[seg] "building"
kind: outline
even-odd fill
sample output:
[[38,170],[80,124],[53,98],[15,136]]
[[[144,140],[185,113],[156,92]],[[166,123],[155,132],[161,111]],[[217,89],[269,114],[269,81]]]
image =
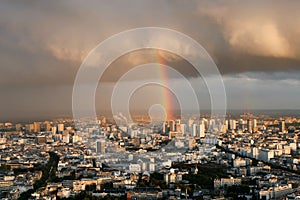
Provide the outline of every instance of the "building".
[[26,124],[26,131],[31,132],[35,131],[34,130],[34,124]]
[[180,130],[183,135],[185,135],[186,131],[186,124],[180,124]]
[[176,173],[174,169],[172,169],[169,171],[171,172],[164,175],[164,179],[166,183],[167,184],[172,183],[176,183],[182,181],[182,173],[178,173],[178,172]]
[[155,170],[155,163],[149,163],[149,170],[150,172],[154,172]]
[[166,133],[170,131],[169,129],[169,125],[168,122],[164,122],[163,125],[163,133]]
[[137,129],[130,129],[129,132],[131,138],[134,138],[138,136],[139,130]]
[[36,140],[37,144],[45,144],[46,142],[46,136],[37,136]]
[[282,119],[279,123],[279,131],[284,133],[285,131],[285,121],[283,120]]
[[242,158],[238,158],[234,159],[233,163],[233,167],[245,167],[246,165],[246,160]]
[[192,137],[196,137],[197,135],[197,124],[192,124],[191,127],[191,135]]
[[241,185],[241,178],[236,178],[230,177],[232,178],[227,178],[215,179],[214,182],[214,188],[217,189],[227,186],[227,187],[230,186],[237,185]]
[[70,141],[70,135],[68,130],[64,130],[62,134],[62,139],[64,143],[69,143]]
[[259,198],[262,199],[270,200],[273,199],[280,199],[284,197],[288,194],[292,193],[292,185],[290,184],[286,185],[282,185],[270,187],[267,189],[261,189],[259,192]]
[[251,157],[257,159],[258,159],[259,155],[259,149],[256,147],[251,147]]
[[132,172],[138,173],[141,172],[141,168],[140,164],[130,164],[129,167],[129,171]]
[[141,144],[141,138],[133,138],[132,141],[133,146],[135,147],[139,147]]
[[188,145],[190,150],[194,148],[196,146],[196,142],[194,138],[190,138],[188,142]]
[[257,130],[257,119],[253,119],[253,124],[252,122],[253,130],[255,133]]
[[44,125],[45,127],[45,131],[49,132],[51,130],[51,126],[50,122],[45,122]]
[[236,120],[230,120],[229,125],[229,129],[232,130],[236,130]]
[[40,122],[34,122],[33,127],[34,125],[34,132],[40,132],[41,131]]
[[200,138],[204,138],[205,136],[205,127],[204,123],[200,123],[202,124],[198,125],[198,129],[197,132],[198,130],[198,135]]
[[138,199],[136,200],[145,199],[162,199],[163,197],[163,195],[161,189],[157,188],[134,188],[134,189],[127,192],[126,194],[126,198],[129,199]]
[[176,124],[174,120],[170,120],[169,123],[169,125],[170,131],[174,131],[175,133],[176,129]]
[[57,128],[58,126],[57,130],[58,128],[58,132],[63,132],[64,128],[64,124],[58,124]]
[[51,130],[52,132],[52,134],[56,134],[57,132],[57,127],[55,126],[53,126]]
[[15,125],[16,131],[21,131],[22,129],[22,124],[17,124]]
[[99,153],[104,154],[105,152],[105,147],[106,143],[105,140],[101,139],[103,140],[97,140],[96,143],[96,152]]
[[239,119],[238,124],[238,129],[240,130],[244,130],[245,127],[244,126],[245,124],[243,119]]
[[274,158],[274,152],[273,150],[265,149],[261,149],[259,152],[259,159],[265,161],[265,162],[269,162],[270,160],[270,159]]
[[170,131],[169,134],[169,139],[172,139],[178,135],[178,132],[176,132]]
[[250,119],[248,119],[247,122],[247,130],[250,132],[252,132],[253,126],[253,121]]

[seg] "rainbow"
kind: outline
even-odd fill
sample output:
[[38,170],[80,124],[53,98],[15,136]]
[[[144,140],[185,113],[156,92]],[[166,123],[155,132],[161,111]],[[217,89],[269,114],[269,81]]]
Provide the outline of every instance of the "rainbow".
[[[158,72],[158,76],[163,82],[163,84],[167,87],[161,89],[161,94],[163,105],[166,111],[166,118],[167,120],[174,119],[173,109],[172,100],[172,93],[167,89],[169,84],[169,80],[168,73],[165,67],[160,67],[160,69]],[[156,62],[160,64],[165,65],[165,60],[162,56],[159,49],[154,49],[154,55],[156,59]]]

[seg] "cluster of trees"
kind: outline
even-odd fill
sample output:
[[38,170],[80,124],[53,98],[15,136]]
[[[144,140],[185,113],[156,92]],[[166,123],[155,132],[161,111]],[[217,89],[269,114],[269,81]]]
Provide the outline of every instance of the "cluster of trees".
[[0,165],[0,170],[10,170],[11,169],[10,166],[6,165]]
[[151,173],[149,180],[146,179],[142,179],[142,175],[140,175],[138,182],[138,187],[158,187],[162,189],[166,189],[167,187],[166,183],[164,181],[164,175],[160,173],[156,172],[155,171],[152,175]]
[[42,170],[44,166],[45,165],[43,165],[40,163],[36,164],[34,164],[34,167],[30,168],[17,168],[13,169],[15,175],[22,174],[22,173],[31,172],[42,171]]
[[56,173],[59,160],[59,156],[55,153],[53,152],[49,152],[50,156],[50,158],[46,165],[45,166],[42,171],[43,172],[42,175],[41,179],[37,180],[34,184],[34,189],[37,190],[38,188],[45,187],[47,183],[47,181],[52,182],[56,179]]
[[[190,184],[194,184],[206,189],[213,189],[214,185],[214,182],[213,182],[215,178],[221,178],[228,177],[227,172],[227,167],[213,163],[199,164],[195,165],[195,164],[188,165],[190,164],[183,163],[179,162],[181,163],[174,163],[172,167],[174,168],[178,168],[180,170],[189,170],[190,174],[185,174],[183,175],[183,179],[189,181]],[[194,174],[191,169],[197,167],[198,169],[198,173]]]
[[233,185],[235,186],[230,186],[226,188],[228,198],[229,197],[231,197],[235,199],[245,199],[241,197],[239,197],[239,194],[244,194],[242,195],[249,194],[250,194],[250,189],[248,185]]
[[47,181],[51,182],[55,180],[57,178],[56,175],[57,168],[59,160],[59,156],[55,153],[53,152],[49,152],[50,158],[46,165],[42,168],[42,177],[34,183],[33,187],[34,188],[22,193],[19,198],[19,200],[25,200],[31,197],[31,194],[38,190],[39,188],[44,187],[47,185]]

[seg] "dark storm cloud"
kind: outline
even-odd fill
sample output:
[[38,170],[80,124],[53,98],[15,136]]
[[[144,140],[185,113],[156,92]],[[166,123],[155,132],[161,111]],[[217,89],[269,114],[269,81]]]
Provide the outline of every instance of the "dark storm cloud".
[[[79,67],[86,55],[97,45],[102,41],[112,35],[128,29],[149,26],[156,26],[174,29],[190,36],[198,41],[209,53],[216,63],[221,73],[229,77],[236,77],[240,80],[246,77],[262,80],[267,79],[297,80],[300,69],[300,16],[299,12],[300,2],[296,1],[215,1],[202,1],[198,0],[186,1],[169,0],[157,1],[144,0],[136,1],[119,0],[115,1],[106,0],[96,1],[67,0],[63,1],[42,1],[31,0],[25,1],[5,0],[0,2],[0,87],[3,106],[0,109],[1,113],[7,113],[12,108],[24,108],[24,116],[33,113],[24,107],[32,108],[31,102],[37,105],[37,109],[46,105],[51,105],[58,112],[64,108],[70,109],[72,85]],[[136,65],[155,60],[151,52],[142,51],[123,56],[114,62],[103,78],[103,81],[110,82],[117,80],[123,72]],[[190,78],[196,75],[188,63],[172,54],[160,53],[163,60]],[[10,116],[15,116],[17,111],[13,111]],[[38,97],[44,95],[42,99]]]
[[[81,1],[2,1],[0,8],[0,42],[2,81],[7,82],[10,76],[17,77],[15,72],[24,74],[23,76],[13,80],[29,84],[34,83],[40,83],[42,78],[45,84],[62,83],[72,83],[76,72],[81,62],[90,50],[100,42],[111,35],[130,28],[146,26],[159,26],[176,29],[191,36],[206,48],[217,64],[222,73],[231,73],[249,71],[270,71],[299,70],[299,38],[300,28],[299,15],[297,9],[299,2],[259,2],[213,1],[191,1],[187,2],[177,1],[140,1],[136,3],[128,1],[92,1],[88,3]],[[126,58],[123,65],[132,65]],[[188,69],[186,74],[193,74]],[[185,64],[181,67],[189,69]],[[108,73],[109,77],[114,75]]]

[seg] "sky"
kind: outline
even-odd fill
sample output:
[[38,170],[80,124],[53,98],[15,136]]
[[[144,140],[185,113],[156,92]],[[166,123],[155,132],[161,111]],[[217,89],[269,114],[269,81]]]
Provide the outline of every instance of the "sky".
[[[255,109],[300,109],[300,26],[299,1],[239,1],[235,0],[223,1],[208,1],[192,0],[188,1],[174,0],[163,0],[159,1],[145,0],[134,1],[124,0],[111,1],[107,0],[84,1],[80,0],[48,1],[27,0],[29,1],[3,0],[0,4],[0,91],[1,95],[0,114],[0,120],[22,120],[41,119],[51,117],[66,116],[72,114],[72,90],[76,74],[81,64],[90,51],[107,38],[125,30],[142,27],[160,27],[172,29],[183,33],[194,39],[205,48],[216,64],[222,76],[226,90],[228,108],[248,110]],[[130,53],[119,58],[109,67],[99,84],[96,97],[96,104],[99,114],[110,106],[110,100],[113,86],[124,73],[137,65],[154,61],[153,52],[144,50]],[[151,103],[160,103],[161,88],[156,87],[141,89],[134,96],[131,107],[138,109],[148,108]],[[201,77],[194,73],[192,66],[184,60],[176,55],[166,52],[159,52],[164,62],[178,70],[191,81]],[[205,86],[200,86],[204,92],[196,95],[201,98],[201,106],[205,108],[210,105]],[[170,83],[179,84],[180,80],[170,77]]]

